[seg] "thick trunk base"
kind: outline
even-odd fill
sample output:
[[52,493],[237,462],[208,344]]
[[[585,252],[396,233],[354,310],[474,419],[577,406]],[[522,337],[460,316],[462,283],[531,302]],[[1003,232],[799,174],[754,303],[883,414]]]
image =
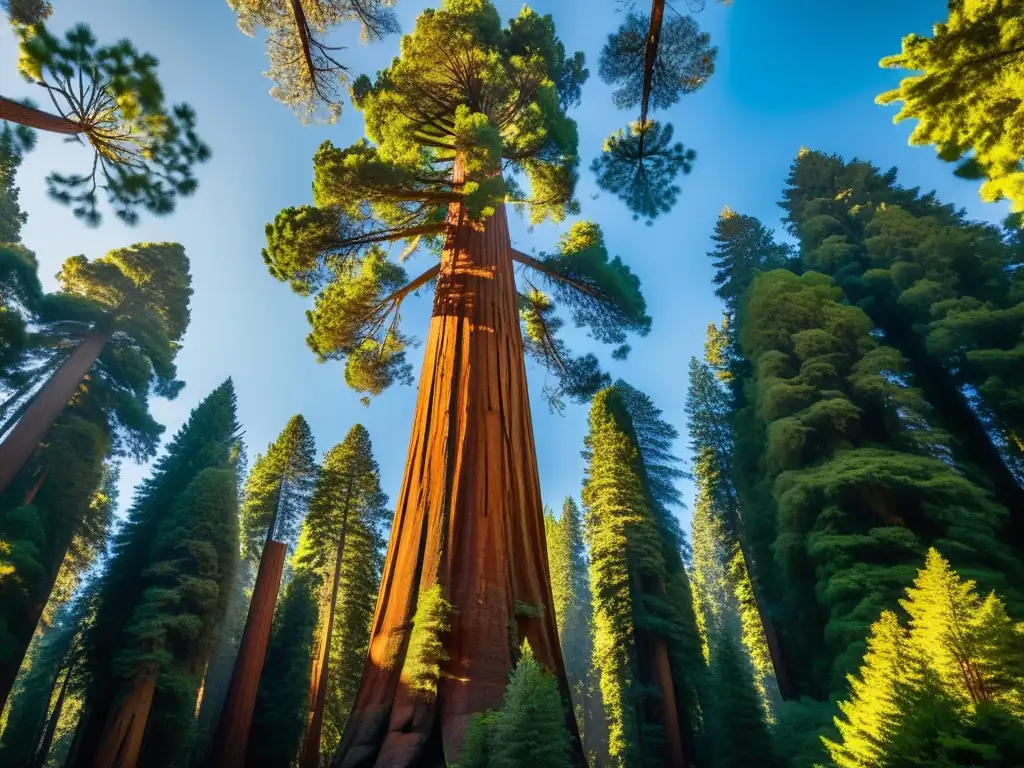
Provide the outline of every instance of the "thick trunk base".
[[[354,707],[332,765],[344,768],[413,768],[442,758],[455,763],[468,725],[474,714],[500,706],[519,644],[528,638],[539,662],[556,674],[563,692],[577,765],[585,765],[571,705],[552,606],[540,492],[506,214],[503,206],[483,225],[471,223],[462,205],[451,205],[405,473],[397,505],[368,654]],[[451,605],[450,630],[441,637],[448,657],[434,698],[413,690],[404,667],[418,596],[437,582]],[[463,180],[457,166],[454,181]]]
[[147,721],[156,687],[156,674],[146,671],[140,671],[135,678],[131,691],[118,709],[116,715],[107,728],[92,764],[96,768],[136,768]]
[[216,732],[209,765],[218,768],[241,768],[245,763],[247,743],[253,715],[258,687],[265,659],[273,617],[279,591],[287,548],[283,542],[271,541],[265,545],[254,585],[252,598],[236,661]]

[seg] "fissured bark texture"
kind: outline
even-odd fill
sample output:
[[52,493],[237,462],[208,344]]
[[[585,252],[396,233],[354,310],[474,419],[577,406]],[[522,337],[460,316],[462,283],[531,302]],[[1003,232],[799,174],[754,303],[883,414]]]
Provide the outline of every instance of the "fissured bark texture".
[[[556,675],[568,706],[569,694],[552,605],[536,454],[530,413],[508,225],[504,205],[483,223],[471,222],[462,203],[451,204],[404,478],[398,501],[367,658],[354,707],[332,765],[344,768],[424,768],[455,762],[472,715],[500,706],[520,642],[528,640],[539,662]],[[441,635],[447,656],[435,699],[410,689],[403,668],[419,594],[438,582],[451,606],[450,631]],[[576,763],[585,764],[571,707],[567,714]],[[458,186],[464,178],[457,162],[452,179]]]

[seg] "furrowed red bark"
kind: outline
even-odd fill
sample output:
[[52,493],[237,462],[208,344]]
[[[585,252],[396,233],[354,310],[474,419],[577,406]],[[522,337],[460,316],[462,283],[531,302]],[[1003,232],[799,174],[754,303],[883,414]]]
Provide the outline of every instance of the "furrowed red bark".
[[660,635],[653,637],[653,662],[655,669],[656,683],[661,693],[661,708],[665,738],[665,765],[673,768],[687,765],[672,673],[666,639]]
[[73,395],[83,378],[101,353],[109,338],[107,333],[91,332],[82,339],[71,354],[36,394],[21,418],[0,446],[0,494],[5,490],[35,449]]
[[108,724],[96,754],[91,763],[94,768],[136,768],[145,728],[155,691],[157,675],[155,671],[143,668],[138,670],[128,695],[118,708],[112,721]]
[[68,687],[77,661],[72,660],[68,667],[59,693],[52,712],[47,720],[45,729],[35,751],[32,763],[32,768],[44,768],[52,745],[57,725],[61,715]]
[[252,720],[258,686],[264,664],[273,616],[278,596],[287,548],[283,542],[271,541],[265,545],[261,558],[243,634],[215,736],[209,765],[218,768],[240,767],[245,764],[247,742]]
[[[503,205],[484,223],[471,222],[463,203],[452,203],[449,212],[405,473],[399,497],[362,680],[333,765],[343,768],[435,766],[456,761],[469,720],[477,713],[500,706],[520,641],[528,639],[539,662],[555,674],[567,704],[570,698],[552,606],[542,509],[506,213]],[[448,657],[433,701],[410,689],[403,668],[419,594],[437,582],[453,607],[449,630],[442,637]],[[586,766],[570,706],[565,721],[571,732],[575,764]],[[464,182],[462,163],[457,158],[452,178],[457,189]]]
[[344,551],[348,519],[348,509],[346,509],[339,538],[327,617],[320,641],[318,656],[311,682],[310,699],[310,715],[300,756],[299,768],[320,768],[320,748],[329,672],[329,661],[342,561]]
[[28,127],[49,132],[67,135],[76,135],[84,132],[85,128],[77,122],[34,108],[0,96],[0,120],[7,120]]

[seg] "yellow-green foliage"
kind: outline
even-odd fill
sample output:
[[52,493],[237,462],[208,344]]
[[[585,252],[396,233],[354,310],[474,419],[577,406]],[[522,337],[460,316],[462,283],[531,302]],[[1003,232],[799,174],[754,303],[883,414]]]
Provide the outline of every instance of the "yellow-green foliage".
[[[834,719],[839,731],[839,740],[823,739],[834,764],[840,768],[866,768],[902,764],[898,756],[930,757],[930,765],[1015,765],[1024,751],[1024,710],[1024,626],[1014,626],[1006,614],[1000,599],[993,593],[984,598],[976,592],[974,581],[963,581],[936,549],[929,549],[922,569],[900,603],[911,619],[904,625],[893,611],[885,610],[873,626],[860,673],[849,676],[850,696],[839,705],[841,716]],[[973,755],[972,762],[943,762],[942,755]]]
[[985,180],[981,188],[982,198],[989,202],[1008,197],[1016,211],[1024,210],[1024,173],[1019,165],[1024,155],[1024,119],[1020,110],[1024,83],[1024,7],[1019,0],[957,0],[949,4],[949,19],[934,26],[932,38],[911,34],[903,39],[902,53],[881,59],[881,67],[905,69],[919,73],[905,78],[898,88],[877,96],[880,105],[902,100],[903,106],[893,120],[916,119],[917,123],[909,141],[913,145],[935,145],[942,159],[959,163],[957,176]]
[[742,551],[737,543],[734,548],[727,567],[729,582],[732,586],[741,626],[741,640],[747,652],[754,671],[754,684],[762,700],[768,722],[774,721],[768,690],[775,673],[764,631],[764,627],[758,609],[751,580]]
[[420,593],[403,670],[403,679],[410,689],[417,691],[430,700],[436,696],[441,674],[441,664],[449,659],[440,636],[450,628],[449,617],[452,606],[443,596],[440,585],[436,583]]

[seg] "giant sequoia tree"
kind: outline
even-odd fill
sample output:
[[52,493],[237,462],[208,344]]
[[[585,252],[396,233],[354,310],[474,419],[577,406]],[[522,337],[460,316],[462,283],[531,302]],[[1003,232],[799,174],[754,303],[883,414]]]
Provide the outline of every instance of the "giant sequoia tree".
[[86,635],[85,664],[90,680],[69,766],[105,766],[122,749],[123,765],[167,766],[187,755],[198,690],[212,645],[214,628],[225,609],[239,548],[234,458],[237,429],[233,384],[228,379],[196,407],[137,491],[126,521],[114,541],[112,557],[100,587],[95,624]]
[[934,26],[932,38],[912,34],[902,39],[902,53],[882,58],[880,66],[914,71],[918,73],[904,78],[897,88],[877,96],[880,105],[902,100],[903,105],[893,122],[914,118],[918,122],[909,140],[912,145],[935,145],[941,159],[959,163],[954,173],[967,179],[984,179],[980,193],[987,202],[1008,198],[1016,212],[1024,209],[1024,139],[1021,135],[1021,85],[1024,80],[1024,26],[1019,22],[1022,10],[1020,0],[953,0],[948,3],[949,19]]
[[167,107],[156,71],[158,61],[150,54],[140,53],[125,39],[114,45],[99,46],[88,25],[78,24],[67,31],[62,39],[49,31],[42,22],[17,28],[21,41],[19,69],[25,80],[41,87],[58,115],[40,110],[29,102],[17,102],[0,96],[0,120],[65,135],[89,145],[94,154],[88,173],[51,173],[47,178],[48,193],[59,203],[72,206],[73,213],[93,227],[101,221],[98,190],[104,191],[117,216],[127,224],[137,224],[140,208],[158,216],[173,212],[178,198],[191,195],[198,188],[192,166],[207,161],[212,153],[195,132],[196,113],[186,103]]
[[595,628],[594,665],[601,674],[600,684],[609,730],[608,753],[613,765],[628,767],[661,762],[668,765],[684,765],[694,760],[699,723],[698,670],[703,666],[687,580],[680,558],[681,541],[663,525],[656,472],[659,456],[644,457],[644,424],[658,423],[644,418],[644,411],[630,410],[630,393],[635,406],[638,394],[618,384],[597,394],[590,412],[590,430],[586,442],[588,466],[582,497],[586,511],[586,529],[590,555],[590,587],[593,595]]
[[[581,72],[566,55],[550,20],[526,8],[503,29],[496,8],[485,0],[451,0],[419,16],[415,30],[404,37],[400,56],[373,81],[361,76],[353,85],[354,104],[364,113],[369,139],[340,150],[325,142],[315,155],[314,206],[285,209],[269,227],[265,258],[273,274],[301,293],[315,296],[309,345],[323,359],[345,359],[348,383],[371,394],[409,375],[397,310],[405,295],[437,278],[413,433],[364,674],[336,760],[339,765],[417,765],[455,759],[470,717],[499,703],[518,648],[508,637],[528,638],[540,663],[555,673],[568,699],[548,580],[541,504],[525,376],[524,345],[557,375],[562,395],[583,398],[604,382],[593,356],[573,360],[557,336],[551,300],[537,288],[518,293],[512,269],[516,260],[540,275],[569,307],[575,324],[589,326],[597,340],[622,345],[627,331],[644,332],[650,325],[636,279],[619,259],[609,259],[596,225],[577,224],[556,253],[534,258],[511,248],[504,202],[507,198],[527,208],[533,223],[576,211],[577,128],[564,111],[578,100]],[[373,244],[403,240],[440,251],[440,263],[406,284],[403,269]],[[444,671],[434,693],[409,684],[422,659],[409,657],[433,646],[430,627],[413,625],[418,612],[432,627],[451,626],[440,638]],[[528,338],[521,338],[520,311]],[[455,607],[443,622],[444,605]]]

